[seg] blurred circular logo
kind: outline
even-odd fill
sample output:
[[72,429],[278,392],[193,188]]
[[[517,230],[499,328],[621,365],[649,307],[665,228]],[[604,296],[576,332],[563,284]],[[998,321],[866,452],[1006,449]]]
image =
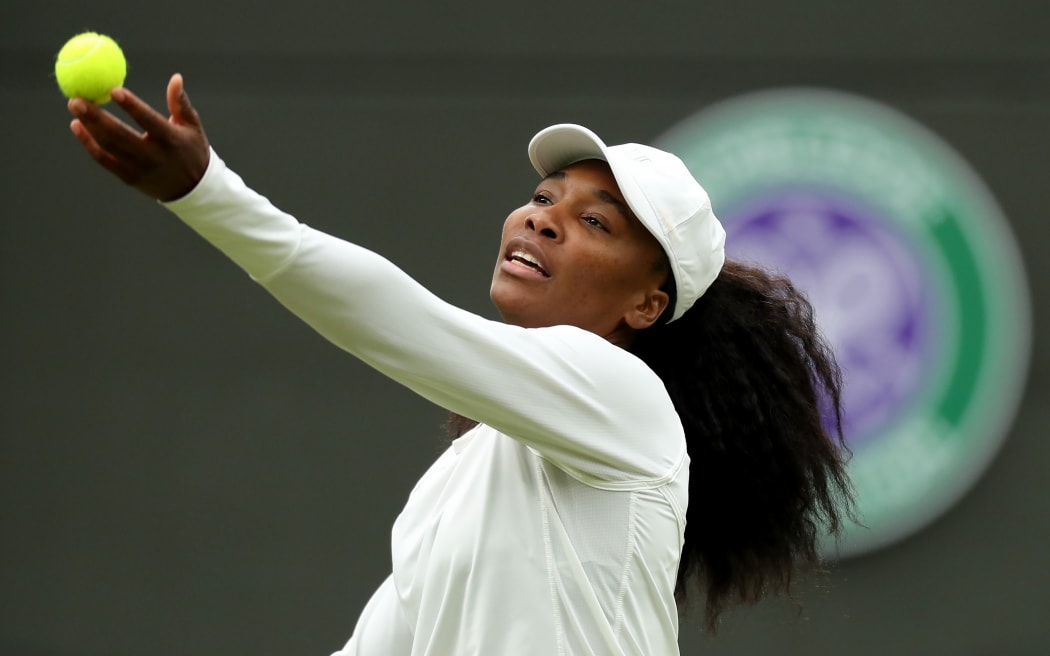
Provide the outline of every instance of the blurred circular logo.
[[884,105],[856,96],[826,90],[786,89],[747,94],[707,108],[666,132],[656,144],[679,155],[706,188],[727,231],[727,256],[785,273],[810,296],[820,327],[835,349],[844,372],[845,431],[854,455],[850,465],[864,527],[851,527],[840,544],[828,547],[830,555],[851,556],[887,545],[925,526],[958,500],[988,466],[1013,418],[1022,392],[1030,341],[1030,306],[1020,256],[1001,211],[980,179],[950,147],[921,125]]

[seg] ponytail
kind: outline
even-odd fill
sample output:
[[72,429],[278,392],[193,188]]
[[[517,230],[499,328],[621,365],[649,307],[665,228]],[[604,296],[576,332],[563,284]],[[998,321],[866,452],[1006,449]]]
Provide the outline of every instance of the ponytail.
[[632,350],[662,378],[684,425],[691,460],[687,525],[675,596],[684,604],[689,588],[697,584],[706,594],[706,625],[714,631],[723,610],[734,602],[756,602],[768,594],[788,594],[799,566],[820,566],[820,545],[825,535],[838,535],[845,518],[853,518],[852,489],[846,471],[847,451],[842,433],[841,374],[831,350],[816,328],[812,306],[789,280],[741,263],[729,262],[705,294],[679,320],[640,331]]

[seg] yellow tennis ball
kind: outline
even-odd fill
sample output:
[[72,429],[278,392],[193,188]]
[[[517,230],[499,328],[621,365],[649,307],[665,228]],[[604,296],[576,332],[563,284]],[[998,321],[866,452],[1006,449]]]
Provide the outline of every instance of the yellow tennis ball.
[[81,97],[98,104],[109,102],[111,89],[122,85],[126,76],[127,68],[124,54],[116,42],[110,37],[93,32],[85,32],[70,39],[60,50],[55,60],[55,75],[61,91],[69,98]]

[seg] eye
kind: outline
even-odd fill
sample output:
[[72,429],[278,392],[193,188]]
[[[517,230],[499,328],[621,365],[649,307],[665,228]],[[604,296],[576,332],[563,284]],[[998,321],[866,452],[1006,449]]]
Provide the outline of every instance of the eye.
[[543,192],[536,192],[532,199],[533,202],[538,204],[547,205],[551,204],[551,199]]
[[603,221],[600,217],[591,215],[587,215],[582,217],[582,221],[588,225],[595,228],[608,232],[608,230]]

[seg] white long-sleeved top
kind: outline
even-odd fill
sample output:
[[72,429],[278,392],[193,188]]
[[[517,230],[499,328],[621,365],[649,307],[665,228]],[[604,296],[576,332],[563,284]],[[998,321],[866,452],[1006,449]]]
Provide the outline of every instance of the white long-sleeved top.
[[367,604],[347,645],[338,653],[349,656],[544,655],[677,655],[678,618],[673,595],[684,530],[688,483],[688,459],[682,426],[661,381],[636,357],[595,334],[570,326],[527,329],[488,320],[443,302],[387,260],[366,249],[309,228],[254,192],[212,152],[207,172],[193,191],[166,206],[244,269],[282,303],[330,341],[438,405],[482,423],[452,443],[417,483],[392,529],[392,572]]

